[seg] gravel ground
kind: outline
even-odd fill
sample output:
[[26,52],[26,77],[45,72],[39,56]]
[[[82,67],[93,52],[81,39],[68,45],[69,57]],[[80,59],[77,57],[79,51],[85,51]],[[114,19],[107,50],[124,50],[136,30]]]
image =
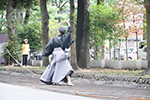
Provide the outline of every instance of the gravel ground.
[[137,84],[133,82],[115,81],[97,81],[94,79],[87,79],[75,77],[72,80],[72,82],[75,86],[72,87],[67,85],[68,84],[62,83],[64,84],[60,86],[54,85],[49,85],[45,84],[39,80],[40,74],[40,72],[38,75],[34,75],[26,72],[25,70],[23,71],[19,71],[16,69],[17,71],[13,71],[11,70],[9,74],[8,70],[1,70],[0,73],[0,82],[17,85],[26,86],[31,88],[35,88],[39,89],[46,90],[63,93],[75,95],[75,91],[77,91],[78,95],[87,96],[97,98],[103,98],[103,100],[133,100],[137,99],[146,98],[141,100],[150,100],[150,85],[148,84]]

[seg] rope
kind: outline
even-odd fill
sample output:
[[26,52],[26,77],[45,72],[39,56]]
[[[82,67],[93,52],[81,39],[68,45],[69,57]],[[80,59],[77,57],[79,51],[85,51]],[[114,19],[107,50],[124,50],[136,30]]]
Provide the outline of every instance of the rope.
[[[75,95],[87,97],[91,97],[102,98],[113,98],[118,99],[119,97],[104,96],[94,95],[82,94],[78,94],[76,89],[75,94]],[[144,98],[132,97],[121,97],[124,98],[132,99],[141,100],[150,100],[150,99]]]
[[28,69],[22,66],[18,61],[18,60],[15,59],[7,49],[7,53],[9,53],[11,57],[15,60],[15,62],[21,66],[22,67],[33,75],[37,76],[39,76]]

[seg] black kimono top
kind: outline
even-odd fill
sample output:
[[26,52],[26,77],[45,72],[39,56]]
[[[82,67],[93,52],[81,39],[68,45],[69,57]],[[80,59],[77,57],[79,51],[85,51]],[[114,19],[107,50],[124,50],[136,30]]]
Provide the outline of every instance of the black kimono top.
[[52,53],[54,49],[55,48],[60,47],[64,50],[66,49],[64,48],[69,48],[74,41],[71,36],[72,30],[71,26],[69,26],[67,33],[63,36],[64,35],[59,35],[56,37],[55,37],[49,41],[49,42],[46,46],[44,52],[46,53],[42,56],[49,56],[51,53],[52,55]]

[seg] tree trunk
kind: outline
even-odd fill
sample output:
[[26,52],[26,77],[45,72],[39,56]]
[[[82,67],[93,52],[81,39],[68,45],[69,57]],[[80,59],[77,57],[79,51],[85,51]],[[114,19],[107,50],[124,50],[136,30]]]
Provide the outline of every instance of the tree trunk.
[[6,10],[7,8],[6,13],[7,13],[6,16],[7,22],[8,36],[11,41],[14,39],[12,37],[15,33],[14,20],[14,9],[12,5],[12,0],[9,0],[8,4],[6,6]]
[[125,39],[126,43],[125,42],[126,48],[126,60],[128,60],[128,52],[127,43],[128,39],[127,41],[127,36],[125,36]]
[[101,0],[97,0],[97,5],[100,5],[101,4]]
[[95,44],[94,49],[94,60],[98,59],[97,58],[97,46]]
[[30,9],[27,9],[26,12],[24,23],[25,24],[27,24],[29,19],[30,13]]
[[146,71],[149,71],[150,73],[150,1],[148,0],[145,1],[146,7],[146,12],[147,26],[147,54],[148,66]]
[[[42,37],[43,51],[44,51],[46,45],[49,41],[49,37],[48,33],[49,29],[48,25],[49,23],[49,16],[47,11],[46,0],[40,0],[40,5],[41,13],[42,27]],[[43,62],[43,66],[47,66],[49,63],[49,59],[46,57],[44,57],[42,58]]]
[[63,8],[67,3],[67,1],[66,1],[60,6],[59,10],[60,14],[62,12]]
[[90,64],[89,57],[90,59],[89,52],[89,0],[78,0],[78,8],[77,23],[77,59],[78,65],[82,68],[90,68]]
[[118,60],[121,60],[121,54],[120,56],[121,46],[121,41],[119,41],[119,49],[118,56]]
[[74,14],[75,11],[74,0],[70,0],[70,20],[73,20],[73,22],[71,22],[72,30],[72,37],[75,41],[72,45],[71,48],[71,64],[74,70],[78,70],[79,68],[77,64],[77,59],[76,52],[76,39],[75,26],[74,19],[75,21],[75,12]]
[[17,15],[18,23],[21,23],[22,19],[22,15],[23,17],[22,12],[22,8],[20,7],[21,8],[17,8]]
[[101,60],[105,59],[104,58],[104,47],[103,42],[104,42],[102,38],[101,45]]
[[[97,58],[98,45],[97,47],[97,45],[94,45],[94,60],[98,59]],[[93,41],[96,42],[98,41]]]
[[111,60],[111,40],[109,40],[109,60]]
[[115,44],[114,42],[114,60],[116,60],[116,51],[115,48],[116,50]]
[[138,32],[136,32],[136,43],[137,55],[137,60],[138,58],[138,51],[139,53],[138,46]]
[[114,60],[116,60],[116,52],[115,48],[116,50],[115,43],[115,31],[113,31],[114,37],[114,42],[113,40],[114,44]]

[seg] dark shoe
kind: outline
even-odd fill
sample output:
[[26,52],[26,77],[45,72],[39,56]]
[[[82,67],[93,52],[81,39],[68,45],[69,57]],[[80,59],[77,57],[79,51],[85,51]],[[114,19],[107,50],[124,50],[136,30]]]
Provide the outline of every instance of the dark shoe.
[[39,80],[42,82],[48,85],[51,85],[53,83],[51,82],[46,82],[42,80]]

